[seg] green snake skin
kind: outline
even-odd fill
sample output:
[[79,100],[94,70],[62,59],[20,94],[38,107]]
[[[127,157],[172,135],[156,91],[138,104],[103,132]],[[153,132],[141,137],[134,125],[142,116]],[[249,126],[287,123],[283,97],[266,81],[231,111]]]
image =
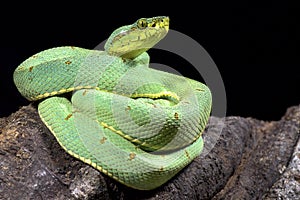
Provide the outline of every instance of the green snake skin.
[[[48,49],[33,55],[18,66],[14,73],[14,81],[20,93],[27,99],[32,101],[42,99],[38,106],[38,111],[42,120],[53,134],[58,142],[69,154],[101,171],[101,172],[123,184],[136,189],[149,190],[159,187],[181,170],[200,154],[203,148],[203,141],[201,135],[207,123],[211,109],[211,93],[207,86],[199,82],[177,75],[149,68],[149,57],[146,51],[156,44],[167,34],[169,27],[169,18],[161,16],[152,18],[141,18],[131,25],[120,27],[113,32],[105,44],[105,51],[83,49],[83,48],[67,46]],[[68,99],[66,94],[71,94],[71,100]]]

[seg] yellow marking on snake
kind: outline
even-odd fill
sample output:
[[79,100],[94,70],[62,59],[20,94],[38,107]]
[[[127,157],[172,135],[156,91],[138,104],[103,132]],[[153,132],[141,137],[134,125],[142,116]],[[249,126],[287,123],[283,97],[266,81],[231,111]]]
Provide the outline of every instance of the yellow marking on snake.
[[116,130],[114,127],[110,126],[107,124],[103,122],[98,123],[105,128],[106,128],[110,130],[115,133],[116,133],[124,138],[125,138],[130,141],[132,142],[135,141],[137,143],[141,143],[141,141],[137,140],[138,139],[132,137],[129,135],[125,134],[121,131],[120,130]]
[[134,138],[129,135],[125,134],[121,131],[120,130],[116,130],[114,127],[110,126],[104,122],[99,122],[99,124],[105,128],[109,129],[110,130],[115,133],[116,133],[122,137],[134,143],[141,145],[146,145],[147,147],[147,144],[146,143],[141,141],[136,138]]
[[113,132],[116,133],[122,137],[133,143],[137,144],[138,145],[152,149],[158,149],[162,146],[156,145],[152,145],[144,141],[139,140],[138,138],[134,138],[131,136],[124,133],[120,130],[117,130],[113,127],[104,122],[98,122],[104,129],[108,129]]
[[[118,94],[112,91],[103,90],[96,86],[92,86],[86,85],[88,86],[79,86],[67,88],[63,88],[57,91],[47,92],[46,93],[31,97],[28,98],[29,100],[34,101],[48,97],[62,94],[78,90],[85,89],[94,89],[105,92],[116,94]],[[163,98],[167,98],[169,97],[174,99],[177,101],[181,100],[180,99],[175,93],[169,92],[159,92],[161,93],[156,93],[150,94],[152,93],[136,94],[129,95],[127,94],[122,94],[122,96],[124,96],[134,98],[150,98],[154,99]]]
[[131,95],[131,98],[140,98],[138,97],[149,98],[156,99],[166,97],[170,97],[176,100],[177,101],[181,100],[180,99],[177,95],[177,94],[170,92],[162,92],[158,93],[152,93],[136,94]]
[[43,94],[38,95],[33,97],[30,97],[29,99],[34,101],[37,100],[51,96],[62,94],[78,90],[85,89],[93,89],[100,90],[99,87],[91,86],[76,86],[78,87],[63,88],[57,91],[47,92]]

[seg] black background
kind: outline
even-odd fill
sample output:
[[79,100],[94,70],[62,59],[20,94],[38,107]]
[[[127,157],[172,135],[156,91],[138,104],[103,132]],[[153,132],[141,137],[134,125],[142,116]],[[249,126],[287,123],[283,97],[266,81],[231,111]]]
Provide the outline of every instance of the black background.
[[[151,1],[143,1],[136,4],[132,2],[122,2],[127,5],[122,5],[114,1],[110,5],[101,3],[97,4],[79,3],[77,8],[52,3],[41,5],[32,9],[18,5],[18,11],[15,5],[1,7],[8,10],[7,14],[1,14],[0,67],[1,71],[0,88],[1,93],[0,108],[0,117],[8,116],[11,112],[15,112],[20,106],[30,103],[19,94],[12,81],[12,75],[15,68],[28,57],[42,50],[58,46],[71,45],[91,49],[107,38],[113,30],[123,25],[130,24],[140,17],[150,17],[160,15],[166,15],[170,17],[170,28],[185,34],[194,39],[205,48],[216,64],[224,81],[227,98],[227,115],[234,116],[252,117],[264,120],[278,120],[285,112],[287,107],[300,104],[299,85],[300,87],[299,62],[296,56],[298,51],[299,40],[297,27],[299,23],[292,7],[288,7],[287,3],[274,1],[266,3],[254,3],[234,1],[223,3],[218,2],[190,4],[182,1],[178,3],[174,2],[164,7],[160,2]],[[175,66],[184,75],[195,79],[199,78],[184,60],[164,52],[150,51],[150,56],[153,62],[159,62]]]

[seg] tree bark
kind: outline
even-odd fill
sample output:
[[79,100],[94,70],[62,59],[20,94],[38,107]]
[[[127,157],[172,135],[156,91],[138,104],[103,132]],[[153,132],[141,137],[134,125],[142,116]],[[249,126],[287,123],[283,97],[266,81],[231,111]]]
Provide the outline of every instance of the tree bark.
[[300,105],[289,108],[284,116],[278,121],[261,121],[253,118],[233,117],[217,118],[212,116],[203,135],[206,147],[203,153],[167,183],[157,189],[149,191],[141,191],[132,189],[120,184],[91,167],[72,157],[61,148],[53,136],[39,118],[35,105],[31,105],[22,108],[8,117],[0,119],[0,199],[152,199],[258,199],[299,199],[300,193]]

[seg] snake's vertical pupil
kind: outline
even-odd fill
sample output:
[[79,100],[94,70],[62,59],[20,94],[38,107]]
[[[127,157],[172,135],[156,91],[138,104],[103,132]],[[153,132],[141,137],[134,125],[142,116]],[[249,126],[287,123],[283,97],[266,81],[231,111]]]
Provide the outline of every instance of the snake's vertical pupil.
[[138,28],[146,28],[147,27],[147,23],[145,19],[143,18],[139,20],[137,24]]

